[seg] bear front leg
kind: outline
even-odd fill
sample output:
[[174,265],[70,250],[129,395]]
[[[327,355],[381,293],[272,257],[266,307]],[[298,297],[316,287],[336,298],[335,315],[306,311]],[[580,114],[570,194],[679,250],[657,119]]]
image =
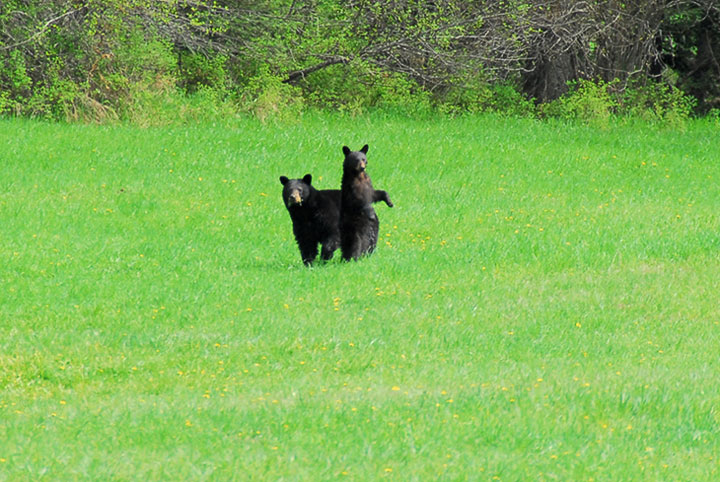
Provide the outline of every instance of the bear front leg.
[[376,190],[374,191],[374,195],[373,202],[375,202],[384,201],[389,207],[393,207],[394,205],[390,199],[388,194],[386,191],[382,190]]
[[300,253],[304,264],[308,266],[312,264],[317,257],[318,251],[317,242],[302,242],[304,243],[299,243]]

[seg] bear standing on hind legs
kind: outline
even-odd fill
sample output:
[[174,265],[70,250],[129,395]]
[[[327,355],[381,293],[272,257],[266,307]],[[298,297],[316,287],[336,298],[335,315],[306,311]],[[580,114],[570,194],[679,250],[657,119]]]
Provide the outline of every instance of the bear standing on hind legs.
[[343,260],[357,259],[362,256],[373,252],[377,244],[379,228],[379,221],[372,204],[379,201],[383,201],[390,207],[394,207],[386,191],[374,189],[366,171],[368,146],[366,143],[359,151],[351,151],[347,146],[343,146],[343,152],[345,156],[341,186],[340,229],[340,246]]

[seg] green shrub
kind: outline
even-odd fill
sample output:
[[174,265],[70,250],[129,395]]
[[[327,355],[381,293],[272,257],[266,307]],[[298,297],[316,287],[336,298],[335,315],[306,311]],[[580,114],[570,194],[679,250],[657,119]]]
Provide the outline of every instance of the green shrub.
[[257,75],[251,78],[241,95],[241,108],[245,111],[251,113],[263,122],[269,119],[287,120],[297,117],[302,113],[305,103],[300,89],[282,81],[282,78],[269,72],[268,68],[263,68]]
[[378,109],[398,113],[413,115],[423,115],[428,113],[431,109],[430,94],[419,86],[416,82],[400,74],[394,73],[384,73],[379,75],[375,74],[375,82],[369,86],[368,91],[369,102],[367,104]]
[[345,64],[337,64],[311,74],[298,83],[310,105],[320,108],[333,108],[352,115],[358,115],[370,109],[415,115],[422,115],[432,110],[430,94],[413,80],[402,74],[381,71],[365,62],[355,61]]
[[481,111],[484,102],[488,96],[487,91],[489,87],[485,84],[480,84],[474,83],[469,85],[461,82],[454,86],[449,86],[443,91],[436,94],[434,99],[436,108],[444,114],[454,115],[464,113],[476,113]]
[[76,98],[80,95],[80,88],[75,82],[67,78],[64,74],[67,69],[66,61],[53,48],[48,48],[42,59],[42,77],[32,70],[32,59],[28,59],[20,50],[9,51],[4,58],[0,57],[0,84],[5,87],[0,95],[0,114],[7,114],[48,119],[70,119],[75,111]]
[[679,88],[661,83],[654,82],[641,86],[636,86],[626,89],[622,96],[619,107],[621,113],[630,116],[652,121],[662,121],[673,125],[682,123],[691,116],[698,101],[694,97],[684,94]]
[[6,87],[0,91],[0,115],[13,114],[20,114],[22,111],[22,103],[18,99],[29,95],[32,85],[32,80],[28,74],[25,59],[19,51],[12,50],[5,59],[0,59],[0,84]]
[[483,111],[497,113],[518,117],[529,117],[535,115],[536,111],[535,105],[532,99],[529,99],[514,86],[507,83],[495,85],[489,87],[488,91],[490,95],[484,99],[483,107]]
[[592,80],[580,79],[568,83],[569,91],[559,98],[541,105],[540,109],[541,115],[565,119],[579,120],[583,122],[605,127],[614,114],[618,104],[611,92],[614,83],[609,83],[602,80]]
[[135,125],[144,127],[170,125],[185,125],[199,122],[218,123],[225,125],[237,117],[239,110],[238,105],[231,96],[220,90],[201,86],[192,93],[188,93],[178,88],[159,91],[147,89],[137,91],[133,93],[131,101],[123,112],[123,120]]
[[632,84],[621,91],[619,87],[620,82],[616,78],[613,82],[580,80],[569,83],[569,92],[558,99],[542,105],[539,109],[543,115],[567,119],[576,119],[588,123],[606,125],[610,118],[615,115],[653,121],[661,121],[670,125],[681,124],[692,115],[697,102],[695,98],[685,94],[678,88],[659,82],[654,82],[644,85]]
[[442,113],[454,115],[465,113],[493,113],[516,117],[527,117],[535,115],[535,106],[532,100],[528,99],[512,84],[508,82],[494,85],[485,83],[477,83],[473,85],[464,85],[450,88],[436,97],[436,107]]
[[29,92],[32,85],[32,79],[28,74],[25,59],[19,51],[13,49],[9,54],[3,68],[0,72],[0,76],[4,81],[3,83],[7,85],[11,93],[21,94]]
[[222,90],[226,89],[229,79],[229,74],[227,68],[228,56],[220,54],[212,56],[190,53],[178,54],[179,85],[187,91],[191,93],[208,87]]

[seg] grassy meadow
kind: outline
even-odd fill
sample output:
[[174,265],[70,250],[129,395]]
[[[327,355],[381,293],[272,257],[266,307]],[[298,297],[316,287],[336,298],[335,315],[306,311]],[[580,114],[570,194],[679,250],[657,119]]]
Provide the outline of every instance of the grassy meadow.
[[[679,130],[632,122],[598,128],[578,124],[492,117],[413,119],[377,114],[356,118],[309,113],[297,122],[276,124],[240,118],[227,123],[153,128],[51,124],[24,120],[0,120],[0,480],[519,480],[718,480],[720,474],[720,124],[693,120]],[[388,191],[396,207],[377,204],[381,240],[373,256],[350,264],[334,260],[304,268],[281,197],[280,174],[295,178],[311,172],[317,188],[339,188],[344,143],[355,150],[369,143],[368,171],[376,188]]]

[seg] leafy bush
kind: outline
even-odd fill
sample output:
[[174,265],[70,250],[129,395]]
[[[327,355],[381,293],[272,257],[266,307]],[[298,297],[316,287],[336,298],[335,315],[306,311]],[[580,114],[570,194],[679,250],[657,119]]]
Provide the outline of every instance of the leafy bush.
[[241,96],[241,109],[251,113],[264,122],[269,119],[287,120],[300,116],[303,110],[305,103],[299,88],[283,82],[279,76],[271,74],[267,68],[263,68],[257,75],[251,78]]
[[374,82],[367,86],[366,94],[368,98],[367,105],[383,110],[412,115],[423,115],[428,113],[431,109],[430,94],[404,75],[393,73],[381,73],[374,76]]
[[569,84],[569,92],[560,98],[542,105],[539,110],[546,116],[579,120],[605,126],[612,116],[634,117],[652,121],[660,121],[673,125],[681,124],[692,115],[697,100],[676,88],[661,82],[651,82],[644,85],[632,84],[624,89],[620,89],[618,79],[612,82],[580,80]]
[[370,109],[390,111],[412,115],[421,115],[431,110],[430,94],[415,82],[402,74],[382,71],[362,61],[335,64],[301,80],[298,84],[310,106],[321,108],[332,108],[354,115],[358,115]]
[[22,114],[22,103],[18,100],[28,95],[32,86],[32,80],[28,73],[24,57],[17,51],[11,51],[4,59],[0,59],[0,84],[6,87],[0,91],[0,115],[7,114],[13,114],[18,115]]
[[165,125],[181,125],[196,122],[228,122],[236,118],[239,111],[238,106],[231,96],[219,90],[201,86],[192,93],[187,93],[178,88],[159,91],[145,89],[134,92],[131,101],[123,112],[123,119],[133,124],[145,127]]
[[186,91],[191,93],[204,88],[211,88],[221,90],[225,90],[229,80],[229,73],[227,69],[228,57],[225,55],[219,54],[215,56],[209,56],[197,53],[183,53],[178,55],[179,85]]
[[518,117],[528,117],[536,115],[536,108],[532,99],[528,99],[518,88],[508,83],[504,83],[490,86],[488,90],[489,96],[485,98],[483,104],[485,112],[501,113],[506,115]]
[[448,114],[475,113],[493,113],[516,117],[529,117],[535,115],[536,109],[532,100],[526,98],[517,87],[508,82],[496,84],[481,83],[474,86],[452,87],[436,97],[436,106],[440,112]]
[[691,116],[697,103],[696,99],[683,93],[679,88],[662,83],[653,82],[646,85],[629,88],[623,93],[619,107],[620,112],[627,115],[647,120],[667,122],[671,124],[682,123]]
[[600,80],[592,80],[580,79],[568,83],[569,90],[566,94],[555,100],[546,103],[540,106],[541,115],[565,119],[571,119],[602,126],[606,125],[615,112],[618,104],[611,92],[613,84]]
[[434,99],[437,110],[444,114],[454,115],[464,113],[476,113],[482,110],[483,101],[487,98],[487,91],[489,87],[485,83],[475,82],[466,83],[462,79],[458,79],[458,84],[447,86],[443,91],[437,92]]

